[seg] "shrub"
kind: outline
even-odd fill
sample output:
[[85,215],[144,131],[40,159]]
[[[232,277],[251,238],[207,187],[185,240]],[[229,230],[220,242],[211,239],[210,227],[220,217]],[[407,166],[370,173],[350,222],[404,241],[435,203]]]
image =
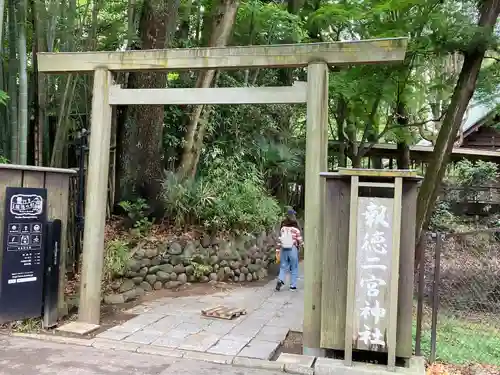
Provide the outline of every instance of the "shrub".
[[456,223],[457,219],[454,214],[450,211],[450,207],[448,202],[440,200],[438,200],[430,220],[429,226],[431,230],[440,231],[447,231],[451,229],[455,223]]
[[451,180],[450,182],[459,186],[466,187],[483,186],[494,182],[498,176],[497,167],[496,163],[481,161],[481,160],[474,162],[467,160],[461,160],[454,165]]
[[264,229],[276,223],[280,214],[280,208],[278,202],[266,192],[262,176],[251,163],[240,163],[230,160],[211,163],[210,167],[200,176],[196,179],[182,181],[172,173],[168,175],[163,185],[163,192],[162,196],[167,208],[167,215],[179,226],[194,224],[204,225],[208,230],[217,231],[223,230],[242,231],[255,231]]
[[174,172],[168,172],[167,176],[163,184],[162,198],[166,206],[166,216],[178,226],[183,226],[193,224],[198,224],[200,218],[205,210],[212,205],[215,199],[214,192],[203,179],[195,180],[191,179],[185,180],[180,179]]
[[429,227],[430,231],[453,232],[466,232],[472,230],[477,229],[478,222],[470,223],[466,218],[456,215],[451,212],[450,205],[447,201],[438,200],[430,220]]
[[153,223],[146,217],[146,213],[149,208],[149,206],[144,199],[140,198],[134,202],[128,201],[123,201],[118,204],[127,212],[127,215],[131,222],[135,230],[133,231],[139,236],[148,234],[151,229]]
[[106,244],[105,252],[103,278],[105,280],[112,280],[113,278],[122,276],[126,268],[127,262],[130,258],[130,251],[127,242],[119,239],[115,239]]

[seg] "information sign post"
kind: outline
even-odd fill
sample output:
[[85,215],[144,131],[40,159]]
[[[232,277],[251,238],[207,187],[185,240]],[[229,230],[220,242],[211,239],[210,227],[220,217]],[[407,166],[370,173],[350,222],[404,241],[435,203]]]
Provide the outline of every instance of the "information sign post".
[[45,230],[47,219],[47,190],[43,188],[6,187],[5,201],[2,269],[0,284],[0,323],[5,322],[41,316],[44,275],[44,257]]

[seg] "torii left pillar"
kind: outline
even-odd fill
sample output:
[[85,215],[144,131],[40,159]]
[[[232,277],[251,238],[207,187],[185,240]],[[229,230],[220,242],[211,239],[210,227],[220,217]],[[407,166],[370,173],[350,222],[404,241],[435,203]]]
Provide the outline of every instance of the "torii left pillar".
[[91,113],[90,144],[86,193],[85,218],[83,252],[85,259],[82,265],[82,284],[80,290],[80,304],[78,314],[78,320],[83,323],[99,325],[100,317],[101,280],[104,260],[102,251],[95,251],[95,249],[104,249],[104,234],[106,214],[108,177],[111,134],[111,119],[112,109],[109,103],[109,92],[112,82],[112,76],[110,71],[104,68],[97,68],[94,73],[92,108]]
[[305,216],[304,220],[305,258],[304,314],[303,331],[303,351],[304,355],[324,356],[324,350],[320,349],[321,333],[322,256],[323,250],[323,217],[325,190],[325,181],[319,177],[321,172],[327,171],[328,141],[328,67],[324,61],[312,62],[308,65],[307,82],[307,107],[305,181]]

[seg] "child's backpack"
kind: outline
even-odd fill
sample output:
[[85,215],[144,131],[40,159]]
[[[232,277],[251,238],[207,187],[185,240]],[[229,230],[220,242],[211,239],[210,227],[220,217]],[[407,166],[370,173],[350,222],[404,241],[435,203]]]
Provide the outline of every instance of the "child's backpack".
[[291,228],[283,227],[281,230],[281,238],[280,236],[281,243],[281,247],[284,249],[291,249],[294,245],[292,230]]

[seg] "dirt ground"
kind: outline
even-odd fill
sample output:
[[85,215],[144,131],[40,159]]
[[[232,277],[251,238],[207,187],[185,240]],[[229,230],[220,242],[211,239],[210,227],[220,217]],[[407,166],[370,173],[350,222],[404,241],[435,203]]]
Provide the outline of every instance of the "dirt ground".
[[303,344],[302,340],[303,334],[299,332],[290,331],[285,339],[283,343],[277,350],[271,359],[275,362],[281,353],[296,354],[301,355],[303,352]]

